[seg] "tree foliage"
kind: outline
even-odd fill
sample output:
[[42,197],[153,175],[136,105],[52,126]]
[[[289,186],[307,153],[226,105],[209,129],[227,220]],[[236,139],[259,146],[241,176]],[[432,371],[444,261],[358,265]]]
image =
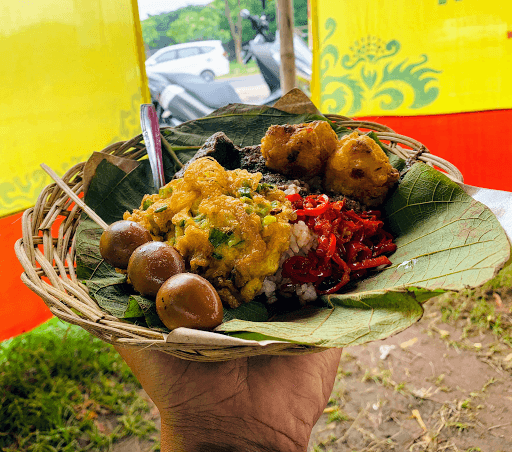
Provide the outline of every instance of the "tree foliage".
[[219,39],[224,42],[228,42],[230,38],[229,30],[219,28],[219,24],[223,17],[221,13],[214,8],[206,7],[199,11],[195,10],[182,12],[176,20],[172,22],[166,34],[169,38],[178,43],[214,39]]
[[[172,22],[173,22],[179,17],[182,12],[180,9],[172,12],[151,16],[141,22],[142,34],[144,42],[149,48],[158,49],[170,45],[178,43],[172,40],[167,34],[167,32]],[[183,9],[189,9],[188,7]]]
[[[141,22],[143,39],[148,48],[157,49],[173,44],[203,40],[220,39],[227,48],[234,48],[234,42],[230,27],[230,23],[226,13],[226,0],[213,0],[210,4],[203,6],[189,6],[171,12],[149,17]],[[239,22],[242,28],[241,33],[241,43],[245,43],[254,37],[255,33],[248,20],[237,21],[241,9],[248,9],[251,14],[260,16],[264,12],[262,7],[261,0],[227,0],[229,8],[231,22],[236,26]],[[295,26],[307,26],[307,0],[294,0],[294,20]],[[276,9],[276,0],[267,0],[265,10],[271,34],[275,34],[277,28]]]

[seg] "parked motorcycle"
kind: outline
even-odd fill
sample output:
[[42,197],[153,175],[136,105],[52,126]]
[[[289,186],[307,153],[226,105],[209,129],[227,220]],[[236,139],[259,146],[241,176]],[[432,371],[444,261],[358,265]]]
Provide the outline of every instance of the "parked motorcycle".
[[[241,17],[248,19],[251,23],[252,27],[257,33],[255,37],[244,47],[245,54],[244,59],[244,63],[248,63],[251,59],[255,60],[266,83],[270,91],[270,96],[261,103],[266,105],[273,105],[283,94],[281,89],[280,80],[280,47],[279,32],[276,33],[275,40],[269,35],[269,24],[264,14],[260,18],[256,15],[251,15],[247,9],[243,9],[240,13]],[[294,34],[293,41],[294,45],[295,61],[297,77],[304,82],[309,83],[311,79],[312,69],[312,54],[306,43],[298,36]]]
[[[217,109],[231,103],[241,103],[242,101],[233,87],[228,81],[205,82],[201,77],[188,74],[178,74],[154,72],[149,70],[147,74],[152,98],[161,124],[174,126],[186,121],[205,116]],[[245,64],[253,58],[258,65],[261,73],[270,91],[270,95],[260,103],[264,105],[272,105],[283,95],[280,84],[280,50],[279,33],[273,39],[269,33],[269,25],[264,14],[260,17],[251,14],[246,9],[241,11],[241,16],[251,21],[253,29],[258,33],[244,48],[245,53],[244,60]],[[309,82],[311,78],[312,55],[306,43],[298,36],[294,34],[294,46],[296,70],[299,80]]]
[[161,124],[175,126],[187,121],[205,116],[230,103],[242,103],[241,99],[231,84],[226,81],[220,81],[206,82],[202,77],[183,73],[158,73],[147,70],[148,83],[154,105]]

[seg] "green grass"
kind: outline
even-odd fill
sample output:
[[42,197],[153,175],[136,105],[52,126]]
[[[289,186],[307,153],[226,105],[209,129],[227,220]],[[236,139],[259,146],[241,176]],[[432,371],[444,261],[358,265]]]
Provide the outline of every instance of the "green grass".
[[[0,448],[1,452],[109,451],[116,440],[129,435],[147,438],[156,430],[153,422],[145,419],[144,414],[149,411],[148,403],[137,394],[140,386],[128,367],[111,346],[96,338],[80,327],[69,325],[54,318],[35,330],[0,344],[0,437]],[[113,429],[105,428],[104,419],[113,419]]]
[[350,420],[349,416],[338,408],[337,409],[329,414],[328,418],[327,423],[336,422],[341,422]]
[[454,323],[460,319],[467,319],[467,324],[463,329],[463,338],[482,330],[490,330],[498,340],[512,348],[512,325],[508,319],[512,312],[504,313],[497,310],[496,294],[505,300],[512,298],[512,262],[509,261],[505,267],[493,279],[476,289],[469,289],[456,294],[447,294],[438,298],[436,303],[442,314],[442,320],[446,323]]
[[217,77],[217,79],[231,78],[246,75],[250,75],[254,74],[259,73],[259,68],[254,60],[252,60],[245,65],[238,63],[235,61],[230,61],[230,70],[229,74],[221,77]]

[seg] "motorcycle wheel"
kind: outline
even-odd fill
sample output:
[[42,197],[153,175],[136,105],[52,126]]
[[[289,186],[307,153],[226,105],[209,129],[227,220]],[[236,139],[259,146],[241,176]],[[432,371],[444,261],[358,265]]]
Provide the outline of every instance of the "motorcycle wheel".
[[215,76],[213,72],[209,70],[205,70],[199,75],[207,82],[213,82]]

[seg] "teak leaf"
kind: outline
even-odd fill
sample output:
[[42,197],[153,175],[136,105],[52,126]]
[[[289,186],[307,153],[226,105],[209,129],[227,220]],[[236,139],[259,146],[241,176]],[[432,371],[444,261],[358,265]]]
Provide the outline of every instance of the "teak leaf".
[[[356,345],[390,336],[405,329],[420,319],[423,312],[421,305],[417,302],[413,293],[380,291],[356,295],[349,298],[339,299],[333,295],[330,299],[331,306],[326,308],[308,308],[287,314],[271,322],[250,322],[242,320],[232,320],[222,324],[216,331],[229,332],[236,336],[248,339],[278,339],[312,345],[328,347],[345,347],[351,345]],[[246,333],[258,333],[257,337]]]

